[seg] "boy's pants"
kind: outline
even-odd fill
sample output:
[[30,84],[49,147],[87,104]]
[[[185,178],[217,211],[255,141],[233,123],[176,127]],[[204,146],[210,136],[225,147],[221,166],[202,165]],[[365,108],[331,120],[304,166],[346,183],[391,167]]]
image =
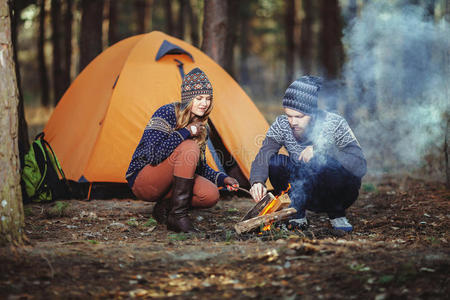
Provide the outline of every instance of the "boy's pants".
[[291,184],[289,195],[291,199],[291,207],[297,208],[297,215],[293,218],[304,218],[306,209],[316,212],[326,212],[331,220],[332,219],[345,216],[345,210],[353,204],[358,196],[361,183],[361,179],[353,175],[348,171],[336,160],[330,157],[313,157],[308,163],[297,161],[295,162],[286,155],[277,154],[270,158],[269,167],[269,178],[274,188],[275,196],[288,188],[288,184]]

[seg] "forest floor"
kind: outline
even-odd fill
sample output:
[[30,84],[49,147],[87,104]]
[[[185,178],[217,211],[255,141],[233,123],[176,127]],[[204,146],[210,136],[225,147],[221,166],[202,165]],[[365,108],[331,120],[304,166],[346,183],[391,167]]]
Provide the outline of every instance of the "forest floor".
[[401,179],[385,178],[371,181],[365,180],[358,200],[348,211],[348,217],[354,227],[352,234],[332,230],[325,215],[307,212],[311,225],[305,232],[281,231],[273,230],[265,235],[251,234],[240,236],[235,233],[233,227],[253,204],[249,198],[227,197],[210,209],[192,211],[191,216],[202,233],[193,235],[172,233],[150,219],[153,204],[129,199],[94,200],[90,201],[66,200],[50,204],[27,204],[24,208],[26,219],[25,231],[31,243],[20,249],[0,248],[0,299],[106,298],[243,299],[249,298],[267,299],[450,299],[450,249],[449,245],[450,213],[450,192],[442,184],[425,182],[406,177]]

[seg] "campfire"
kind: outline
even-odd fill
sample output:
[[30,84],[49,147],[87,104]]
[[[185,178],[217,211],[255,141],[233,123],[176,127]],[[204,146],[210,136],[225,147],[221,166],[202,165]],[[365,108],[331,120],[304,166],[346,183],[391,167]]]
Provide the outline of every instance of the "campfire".
[[[288,207],[290,205],[291,201],[287,193],[290,189],[292,185],[289,184],[287,189],[281,193],[281,194],[270,201],[264,208],[259,215],[260,216],[266,215]],[[274,221],[271,221],[271,222],[263,227],[262,231],[269,231]]]
[[265,195],[261,200],[252,207],[235,227],[236,232],[240,234],[254,230],[263,226],[261,232],[270,230],[272,225],[274,222],[283,220],[296,213],[295,208],[288,208],[291,202],[291,201],[287,193],[291,187],[289,183],[288,188],[276,197],[270,192]]

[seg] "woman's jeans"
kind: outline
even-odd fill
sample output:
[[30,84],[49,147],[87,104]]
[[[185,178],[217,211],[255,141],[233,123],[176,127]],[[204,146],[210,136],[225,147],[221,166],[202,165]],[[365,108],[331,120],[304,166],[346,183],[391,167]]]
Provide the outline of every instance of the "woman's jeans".
[[328,156],[314,156],[308,163],[293,160],[285,155],[277,154],[270,158],[269,167],[269,178],[274,188],[275,196],[288,188],[288,184],[291,183],[291,188],[288,193],[291,200],[291,207],[297,208],[297,215],[293,218],[301,218],[305,217],[305,209],[317,212],[326,212],[331,220],[332,219],[345,216],[345,210],[353,204],[358,196],[361,183],[361,179],[353,175],[348,171],[336,160]]

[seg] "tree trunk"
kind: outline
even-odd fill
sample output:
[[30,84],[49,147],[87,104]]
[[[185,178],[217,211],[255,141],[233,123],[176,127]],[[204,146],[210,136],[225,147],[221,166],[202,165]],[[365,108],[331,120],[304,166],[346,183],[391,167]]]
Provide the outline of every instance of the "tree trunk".
[[[72,45],[72,33],[73,11],[72,13],[73,5],[73,0],[66,0],[65,14],[64,19],[64,57],[62,66],[61,87],[62,91],[61,96],[62,96],[69,86],[71,82],[71,67]],[[55,105],[58,103],[61,97],[55,99]]]
[[187,2],[190,0],[179,0],[179,8],[177,21],[176,28],[175,36],[181,39],[184,39],[185,31],[185,15],[187,11]]
[[52,65],[53,75],[53,95],[55,104],[58,102],[64,91],[62,77],[63,74],[62,69],[62,55],[61,28],[62,23],[60,19],[61,13],[61,5],[59,0],[51,0],[51,13],[52,35],[52,39],[53,53],[52,57],[53,61]]
[[301,22],[299,53],[301,64],[302,70],[304,74],[310,74],[312,70],[312,57],[313,35],[312,27],[313,25],[313,13],[314,13],[312,1],[308,0],[302,0],[302,8],[304,13],[304,17]]
[[38,45],[38,58],[40,79],[41,91],[41,105],[48,107],[50,103],[49,86],[47,70],[45,59],[44,44],[45,46],[45,0],[40,0],[39,6],[40,6],[39,26]]
[[137,26],[136,27],[136,34],[140,34],[145,33],[149,30],[150,13],[150,9],[151,5],[148,2],[147,0],[135,0],[136,22]]
[[109,17],[108,38],[108,44],[111,45],[116,43],[119,39],[118,40],[117,27],[118,22],[117,9],[117,1],[115,0],[109,0]]
[[[447,189],[450,189],[450,163],[449,159],[450,147],[450,111],[447,110],[444,115],[444,122],[446,122],[445,134],[444,143],[444,151],[445,161],[446,183]],[[443,64],[445,67],[445,73],[444,77],[446,78],[445,92],[445,96],[448,100],[450,96],[450,49],[447,48],[443,54]],[[444,18],[446,22],[450,22],[450,0],[446,0],[444,4]]]
[[321,48],[320,55],[322,64],[325,70],[325,75],[329,78],[337,78],[341,69],[341,65],[343,60],[343,46],[341,41],[342,33],[342,26],[340,18],[340,10],[338,0],[321,0],[321,23],[322,25],[320,39]]
[[446,185],[447,189],[450,189],[450,163],[449,161],[450,145],[449,141],[450,137],[450,115],[447,114],[444,120],[446,123],[445,135],[444,144],[444,155],[445,159],[446,177]]
[[[344,110],[344,116],[346,120],[350,126],[352,128],[356,126],[356,121],[354,115],[354,109],[356,106],[355,101],[356,103],[358,102],[353,100],[351,96],[351,87],[348,81],[345,87],[345,92],[346,96]],[[358,5],[357,0],[350,0],[348,5],[349,7],[349,15],[348,15],[346,23],[349,24],[357,17],[358,13]]]
[[450,0],[445,0],[444,6],[445,16],[444,14],[444,19],[448,22],[450,22]]
[[79,71],[81,72],[102,50],[102,24],[103,0],[82,0],[82,17],[81,22],[80,45],[80,62]]
[[228,22],[227,30],[227,34],[225,46],[225,64],[224,66],[226,71],[233,77],[235,77],[234,66],[234,50],[237,38],[236,34],[238,29],[237,22],[232,22],[236,15],[236,12],[238,12],[240,7],[240,0],[228,0],[227,22]]
[[249,39],[250,25],[250,21],[252,14],[250,8],[250,3],[247,1],[243,1],[245,2],[241,3],[239,14],[240,33],[239,42],[239,51],[240,55],[239,68],[239,82],[241,85],[245,85],[249,84],[250,78],[248,65],[248,61],[250,43]]
[[295,45],[294,38],[295,16],[295,0],[289,0],[285,2],[286,6],[285,7],[285,26],[286,48],[286,54],[285,58],[286,68],[286,76],[287,86],[293,82],[294,78],[294,59]]
[[30,4],[27,2],[22,3],[23,7],[15,7],[18,3],[17,1],[13,1],[9,9],[10,16],[14,16],[11,19],[11,35],[13,51],[13,57],[15,70],[18,94],[19,102],[17,109],[18,109],[18,120],[19,124],[18,139],[19,154],[20,160],[20,166],[23,166],[24,162],[24,157],[29,150],[30,146],[29,142],[28,129],[27,123],[25,118],[24,109],[24,103],[21,85],[20,71],[19,67],[17,51],[17,31],[18,25],[20,18],[20,13],[24,6]]
[[2,75],[0,78],[0,126],[2,129],[0,132],[0,234],[0,245],[13,244],[22,243],[24,222],[22,202],[22,196],[20,188],[20,168],[18,142],[19,130],[19,117],[18,113],[19,95],[17,85],[11,31],[11,24],[10,13],[7,1],[0,1],[0,71]]
[[209,0],[204,2],[203,40],[201,49],[221,66],[225,67],[226,62],[225,55],[227,36],[227,28],[228,24],[227,19],[227,1],[219,0]]
[[174,35],[174,25],[172,13],[172,0],[164,0],[164,10],[165,18],[166,22],[167,34],[172,35]]
[[199,40],[198,23],[198,19],[197,15],[193,10],[190,0],[186,1],[186,9],[190,26],[190,30],[191,42],[195,47],[199,47]]

